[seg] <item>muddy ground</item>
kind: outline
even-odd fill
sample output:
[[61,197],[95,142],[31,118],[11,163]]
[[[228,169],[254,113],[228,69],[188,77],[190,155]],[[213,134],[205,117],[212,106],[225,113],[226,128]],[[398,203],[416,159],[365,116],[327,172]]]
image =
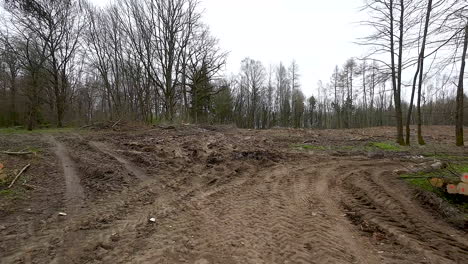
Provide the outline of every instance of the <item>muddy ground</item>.
[[[453,129],[449,127],[426,127],[427,146],[389,150],[373,148],[372,143],[392,141],[394,128],[376,128],[361,130],[306,130],[276,129],[261,131],[243,130],[225,126],[191,126],[161,127],[120,127],[115,130],[79,130],[62,133],[14,134],[0,135],[0,150],[32,150],[33,154],[15,156],[0,154],[0,161],[4,166],[0,192],[0,263],[192,263],[197,264],[220,263],[468,263],[468,239],[466,225],[466,212],[428,193],[423,192],[399,178],[397,171],[407,171],[435,160],[428,153],[468,157],[468,148],[453,148]],[[16,173],[26,164],[32,164],[10,190],[5,187]]]

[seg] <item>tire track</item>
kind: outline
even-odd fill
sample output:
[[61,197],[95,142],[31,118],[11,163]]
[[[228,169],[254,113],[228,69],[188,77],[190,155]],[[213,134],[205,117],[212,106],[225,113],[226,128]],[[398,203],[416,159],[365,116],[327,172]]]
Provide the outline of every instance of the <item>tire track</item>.
[[[254,163],[242,166],[242,170],[230,173],[214,170],[205,173],[202,169],[190,172],[176,169],[162,172],[156,177],[149,177],[144,171],[133,164],[106,143],[91,141],[92,151],[98,151],[112,157],[112,164],[121,164],[141,181],[120,193],[114,192],[103,200],[95,201],[84,211],[78,212],[76,218],[56,227],[51,227],[35,237],[25,248],[29,251],[41,250],[53,260],[45,263],[266,263],[460,263],[467,254],[465,239],[450,235],[464,235],[460,232],[447,234],[451,229],[435,221],[407,197],[402,196],[398,187],[388,176],[388,170],[397,164],[389,160],[371,161],[361,158],[337,158],[308,156],[298,161],[285,161],[272,167]],[[394,237],[395,241],[407,247],[409,256],[393,251],[378,253],[380,246],[376,245],[345,217],[341,202],[356,210],[356,214]],[[149,217],[156,217],[156,223],[148,222]],[[32,253],[26,261],[34,261]],[[205,148],[208,153],[211,146],[207,144]],[[215,144],[215,140],[209,140],[209,144]]]
[[77,172],[75,163],[72,161],[64,144],[56,140],[53,136],[49,136],[48,139],[54,146],[54,151],[61,165],[65,181],[66,187],[66,192],[65,196],[66,200],[66,204],[69,212],[76,212],[84,203],[85,196],[83,188],[80,183],[80,178],[78,172]]
[[386,169],[370,169],[357,171],[349,175],[348,185],[343,185],[348,205],[359,214],[362,219],[369,222],[395,237],[398,242],[415,250],[422,253],[431,263],[461,263],[465,261],[468,254],[468,243],[464,235],[427,214],[410,200],[402,195],[400,190],[394,188],[403,186],[387,179],[391,174]]
[[120,155],[116,153],[113,149],[103,142],[90,141],[89,144],[94,147],[98,150],[114,158],[115,159],[125,167],[127,171],[133,174],[139,179],[143,181],[148,180],[149,178],[144,171]]
[[[346,225],[347,221],[337,221],[337,211],[329,212],[328,206],[316,191],[315,186],[320,179],[319,168],[304,166],[280,165],[265,171],[260,171],[255,175],[243,175],[248,178],[226,186],[217,192],[208,195],[201,193],[193,200],[197,205],[196,210],[190,210],[174,216],[170,221],[173,230],[163,229],[168,233],[157,232],[144,242],[152,245],[140,251],[139,262],[146,263],[152,259],[162,263],[183,263],[179,259],[208,260],[212,263],[374,263],[369,252],[362,256],[363,252],[349,249],[349,242],[343,238],[343,229],[337,229],[341,232],[333,232],[337,225]],[[183,237],[189,237],[188,241],[192,248],[187,249]],[[220,259],[220,251],[225,256],[234,256]],[[170,223],[163,221],[160,225],[166,226]],[[356,243],[357,237],[351,242]],[[175,253],[180,259],[174,258]]]

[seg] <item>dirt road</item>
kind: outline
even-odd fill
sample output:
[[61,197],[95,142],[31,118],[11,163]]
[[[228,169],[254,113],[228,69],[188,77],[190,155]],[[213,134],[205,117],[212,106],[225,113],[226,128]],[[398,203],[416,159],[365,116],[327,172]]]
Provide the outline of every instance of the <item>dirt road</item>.
[[[284,136],[287,131],[263,132],[236,130],[208,129],[191,127],[177,130],[149,130],[128,133],[112,132],[56,135],[46,146],[43,163],[49,162],[65,184],[42,187],[63,190],[50,194],[52,199],[62,199],[63,203],[49,203],[42,201],[30,201],[18,206],[29,208],[35,206],[49,209],[36,211],[31,217],[22,209],[1,215],[0,263],[193,263],[197,264],[218,263],[466,263],[468,252],[468,240],[466,230],[455,228],[416,201],[410,186],[398,179],[393,170],[401,168],[406,161],[392,157],[373,159],[354,153],[347,155],[335,155],[319,152],[298,152],[289,147],[294,138]],[[80,205],[77,209],[70,209],[70,197],[74,197]],[[310,135],[300,135],[300,142],[318,137]],[[57,212],[73,210],[68,216],[59,216]],[[30,196],[42,194],[39,189]],[[38,137],[37,141],[48,141]]]

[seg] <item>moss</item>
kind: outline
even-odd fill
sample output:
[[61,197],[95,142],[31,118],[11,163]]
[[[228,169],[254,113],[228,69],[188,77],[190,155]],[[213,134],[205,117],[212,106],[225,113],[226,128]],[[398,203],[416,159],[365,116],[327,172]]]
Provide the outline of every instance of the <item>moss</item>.
[[0,197],[12,197],[17,195],[17,192],[11,189],[3,189],[5,190],[0,190]]
[[327,148],[323,146],[319,146],[304,144],[296,144],[291,147],[296,148],[298,148],[306,150],[326,150]]

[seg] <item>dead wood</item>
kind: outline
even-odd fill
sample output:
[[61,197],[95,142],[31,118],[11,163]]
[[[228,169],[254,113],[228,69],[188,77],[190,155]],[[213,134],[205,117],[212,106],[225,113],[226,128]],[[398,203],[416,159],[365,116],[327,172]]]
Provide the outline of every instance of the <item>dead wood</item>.
[[33,154],[33,152],[15,152],[7,151],[3,151],[1,152],[0,153],[1,153],[9,155],[24,155]]
[[23,174],[23,172],[27,170],[30,166],[30,164],[29,164],[24,167],[23,168],[16,176],[13,180],[8,187],[9,188],[11,188],[19,177]]
[[112,128],[113,128],[118,125],[121,121],[121,119],[120,119],[114,123],[111,127]]

